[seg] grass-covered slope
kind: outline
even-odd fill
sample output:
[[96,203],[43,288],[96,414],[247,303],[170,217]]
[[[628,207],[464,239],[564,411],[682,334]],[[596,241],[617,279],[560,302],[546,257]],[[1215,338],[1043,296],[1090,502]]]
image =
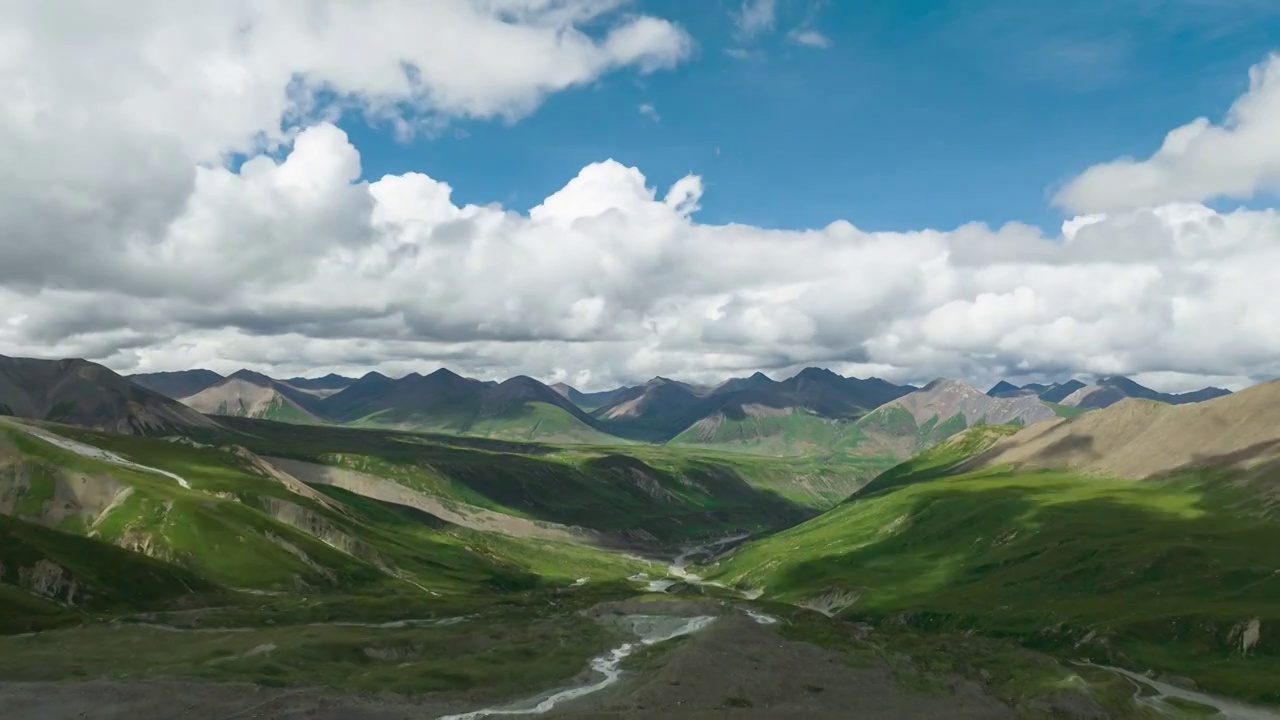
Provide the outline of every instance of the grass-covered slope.
[[1029,425],[1054,419],[1057,415],[1049,406],[1033,396],[993,397],[957,380],[938,379],[922,388],[883,405],[861,418],[858,422],[861,431],[873,445],[885,448],[903,458],[925,449],[969,427],[985,424],[1000,425],[1008,424]]
[[711,457],[640,446],[561,446],[347,428],[301,428],[279,423],[227,420],[243,434],[239,440],[259,455],[306,461],[389,479],[409,488],[448,500],[515,516],[588,529],[630,541],[667,543],[720,532],[786,526],[813,514],[808,506],[828,503],[826,497],[811,496],[812,503],[803,503],[789,496],[771,467],[763,471],[749,458],[739,463],[729,454]]
[[948,468],[997,438],[997,431],[958,439],[885,474],[852,499],[816,519],[741,547],[715,569],[717,580],[765,589],[766,596],[872,619],[903,622],[925,629],[974,631],[1004,637],[1078,658],[1187,676],[1208,689],[1254,700],[1280,702],[1280,641],[1266,629],[1280,624],[1280,577],[1271,548],[1280,547],[1280,524],[1274,516],[1251,511],[1233,477],[1200,472],[1141,482],[1059,471],[1011,472],[997,467],[950,475]]
[[482,415],[472,407],[461,407],[445,411],[421,412],[412,408],[382,410],[360,418],[350,423],[356,427],[390,428],[423,432],[457,434],[478,437],[517,441],[567,443],[615,443],[623,441],[591,426],[562,407],[539,401],[531,401],[490,414]]
[[[83,456],[50,444],[15,427],[0,428],[0,513],[29,526],[49,528],[41,537],[88,543],[118,557],[117,548],[128,550],[142,562],[150,558],[199,577],[207,586],[326,593],[408,592],[461,593],[536,585],[550,568],[561,568],[556,577],[570,576],[583,561],[616,568],[615,577],[634,570],[628,560],[590,548],[561,548],[557,543],[539,542],[524,548],[440,521],[431,515],[326,488],[324,494],[295,481],[291,485],[260,470],[260,460],[236,446],[217,447],[59,428],[55,430],[145,465],[179,475],[189,488],[164,475]],[[41,557],[32,556],[17,565],[6,564],[6,573],[37,571]],[[47,553],[43,558],[73,574],[80,571],[63,561],[67,554]],[[39,592],[39,596],[69,605],[80,604],[55,592]],[[28,549],[53,547],[26,541]],[[119,590],[120,596],[134,598],[135,592]]]
[[217,587],[190,570],[105,543],[49,529],[39,525],[0,514],[0,633],[31,630],[73,622],[81,618],[83,611],[166,607],[175,602],[200,597],[211,598],[217,594]]
[[798,456],[854,452],[866,437],[854,422],[842,419],[821,417],[802,408],[763,409],[753,408],[745,412],[717,414],[699,421],[669,442],[678,445],[708,446],[760,454],[783,456]]

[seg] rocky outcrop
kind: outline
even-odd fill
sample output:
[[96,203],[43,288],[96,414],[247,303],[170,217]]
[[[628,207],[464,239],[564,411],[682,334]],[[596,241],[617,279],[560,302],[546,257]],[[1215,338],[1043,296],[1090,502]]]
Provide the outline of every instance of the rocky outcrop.
[[280,521],[312,536],[332,547],[354,556],[370,559],[376,556],[365,542],[346,533],[318,513],[302,506],[285,500],[269,496],[261,498],[261,507],[267,514]]
[[[77,599],[85,600],[80,590],[80,584],[71,571],[60,565],[46,559],[40,559],[30,566],[21,566],[16,568],[16,586],[32,594],[69,606],[77,605]],[[0,565],[0,578],[5,578],[5,568]]]

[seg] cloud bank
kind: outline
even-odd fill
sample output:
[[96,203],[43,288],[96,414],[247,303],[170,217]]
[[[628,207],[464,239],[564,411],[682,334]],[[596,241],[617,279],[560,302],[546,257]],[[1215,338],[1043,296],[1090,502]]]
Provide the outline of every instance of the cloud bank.
[[[518,116],[532,111],[543,96],[617,70],[646,73],[679,63],[691,41],[668,21],[621,12],[613,0],[491,0],[481,3],[288,4],[176,9],[172,3],[130,4],[110,15],[87,2],[73,24],[30,2],[0,41],[0,83],[13,102],[0,107],[0,352],[16,355],[89,357],[126,372],[206,367],[227,372],[245,366],[273,373],[428,370],[441,364],[484,378],[521,373],[593,387],[663,375],[706,381],[760,369],[784,372],[814,363],[847,373],[915,382],[946,374],[981,381],[1002,376],[1133,373],[1170,389],[1280,375],[1280,304],[1273,281],[1280,258],[1280,218],[1273,210],[1214,211],[1199,203],[1224,194],[1263,192],[1273,174],[1264,148],[1242,158],[1221,151],[1280,121],[1275,90],[1280,60],[1266,61],[1222,128],[1184,132],[1148,161],[1122,161],[1089,169],[1064,189],[1059,202],[1082,213],[1053,236],[1020,224],[867,233],[848,220],[800,232],[697,222],[704,182],[695,174],[658,189],[637,169],[606,159],[586,167],[528,213],[452,202],[448,181],[417,172],[362,182],[360,153],[317,105],[316,86],[388,117]],[[85,53],[122,70],[104,79],[82,74]],[[405,27],[429,27],[441,42],[423,42]],[[250,156],[234,171],[223,160],[233,151]],[[1145,185],[1120,176],[1127,171],[1156,179]],[[495,45],[515,56],[481,59]]]

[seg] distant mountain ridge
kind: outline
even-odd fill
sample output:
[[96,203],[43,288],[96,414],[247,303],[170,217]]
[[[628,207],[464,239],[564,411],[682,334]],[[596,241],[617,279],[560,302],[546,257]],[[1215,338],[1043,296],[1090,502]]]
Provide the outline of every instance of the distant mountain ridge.
[[1274,469],[1280,460],[1280,380],[1275,380],[1199,402],[1168,403],[1147,398],[1128,397],[1090,413],[1023,430],[999,441],[966,463],[970,467],[1005,465],[1032,468],[1073,468],[1132,478],[1157,477],[1176,470],[1199,466],[1230,467],[1256,470],[1254,479],[1274,487]]
[[525,375],[498,382],[466,378],[444,367],[426,375],[411,373],[397,380],[373,371],[355,379],[333,374],[322,377],[280,380],[246,369],[225,377],[207,370],[137,375],[130,387],[151,386],[172,394],[183,388],[201,388],[178,399],[202,414],[272,419],[288,422],[369,426],[529,441],[607,443],[634,441],[712,446],[771,455],[841,454],[898,459],[978,423],[1033,423],[1109,405],[1126,396],[1186,404],[1227,392],[1214,388],[1176,395],[1155,392],[1123,377],[1103,378],[1091,386],[1074,379],[1062,383],[1017,385],[1002,380],[984,394],[958,380],[939,379],[921,388],[875,379],[848,378],[824,368],[809,367],[779,381],[759,372],[710,385],[696,385],[660,376],[642,384],[583,394],[565,383],[547,385]]
[[1002,379],[985,393],[993,397],[1012,397],[1022,395],[1035,395],[1043,401],[1084,410],[1103,408],[1130,397],[1148,399],[1175,405],[1202,401],[1229,394],[1228,390],[1212,387],[1179,394],[1164,393],[1153,390],[1123,376],[1112,376],[1102,378],[1088,385],[1078,380],[1072,379],[1065,382],[1046,385],[1032,383],[1020,387]]
[[1057,418],[1057,413],[1032,392],[994,397],[958,380],[939,378],[920,389],[884,404],[860,420],[859,425],[872,439],[895,451],[903,457],[926,448],[974,425],[1032,424]]
[[611,402],[592,412],[615,434],[651,441],[665,441],[677,438],[694,443],[749,439],[769,430],[754,421],[759,418],[792,416],[831,420],[852,420],[884,403],[913,391],[915,387],[894,385],[878,378],[863,379],[843,377],[827,369],[810,367],[785,380],[776,381],[759,372],[745,378],[733,378],[711,387],[700,387],[661,377],[617,394]]
[[1141,398],[1176,405],[1198,402],[1231,394],[1225,389],[1210,387],[1191,392],[1178,394],[1162,393],[1143,386],[1127,378],[1119,376],[1113,376],[1100,379],[1096,383],[1080,388],[1061,401],[1063,405],[1082,408],[1105,408],[1127,398]]
[[190,396],[181,398],[182,403],[204,414],[272,419],[290,422],[314,423],[323,421],[314,410],[319,400],[310,394],[257,372],[241,370]]
[[609,437],[592,417],[562,394],[533,378],[518,376],[499,383],[465,378],[445,368],[426,375],[414,373],[399,379],[392,379],[377,373],[369,373],[343,389],[319,401],[315,406],[319,414],[335,422],[470,434],[509,439],[607,442]]

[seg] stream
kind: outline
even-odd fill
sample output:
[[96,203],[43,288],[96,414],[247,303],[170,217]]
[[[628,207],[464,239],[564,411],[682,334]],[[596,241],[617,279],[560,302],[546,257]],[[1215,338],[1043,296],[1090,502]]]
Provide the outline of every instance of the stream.
[[74,453],[81,456],[122,466],[132,469],[162,475],[171,479],[185,489],[191,489],[190,484],[181,476],[165,470],[139,464],[108,451],[54,434],[43,429],[21,423],[12,424],[27,433],[57,447]]
[[1219,714],[1212,716],[1224,720],[1280,720],[1280,711],[1246,705],[1238,702],[1174,686],[1125,669],[1085,662],[1079,664],[1106,670],[1155,689],[1158,694],[1154,696],[1143,696],[1140,689],[1135,696],[1135,701],[1145,705],[1165,715],[1176,716],[1182,711],[1166,702],[1166,698],[1174,698],[1188,701],[1215,708]]
[[[632,633],[640,638],[639,642],[628,642],[590,661],[590,669],[601,678],[587,685],[560,690],[511,705],[483,709],[460,714],[443,716],[437,720],[473,720],[493,716],[530,715],[546,713],[558,705],[599,691],[617,682],[621,676],[620,663],[640,648],[699,631],[715,621],[715,616],[676,617],[639,615],[629,615],[622,619]],[[725,588],[723,584],[705,580],[686,569],[691,558],[702,556],[713,556],[726,545],[746,539],[751,533],[741,533],[705,543],[681,547],[679,553],[667,567],[667,578],[650,579],[641,573],[631,577],[633,581],[644,583],[649,592],[664,592],[679,582]],[[746,614],[759,624],[766,625],[778,622],[777,618],[752,610],[746,610]],[[573,583],[577,587],[586,582],[585,578]]]
[[667,577],[654,579],[649,579],[642,575],[632,576],[632,580],[646,583],[646,589],[650,592],[665,592],[679,582],[685,582],[689,584],[725,588],[724,584],[714,581],[706,581],[699,575],[690,572],[686,569],[691,558],[701,556],[714,556],[722,547],[749,538],[752,533],[741,533],[706,543],[681,547],[679,553],[667,567]]
[[602,677],[590,684],[561,690],[510,705],[483,709],[460,714],[441,716],[437,720],[473,720],[493,716],[530,715],[546,713],[558,705],[599,691],[616,683],[621,676],[620,666],[623,660],[640,648],[696,632],[708,626],[715,620],[715,616],[676,617],[637,615],[632,615],[621,618],[640,641],[625,643],[603,655],[593,658],[590,662],[590,669]]

